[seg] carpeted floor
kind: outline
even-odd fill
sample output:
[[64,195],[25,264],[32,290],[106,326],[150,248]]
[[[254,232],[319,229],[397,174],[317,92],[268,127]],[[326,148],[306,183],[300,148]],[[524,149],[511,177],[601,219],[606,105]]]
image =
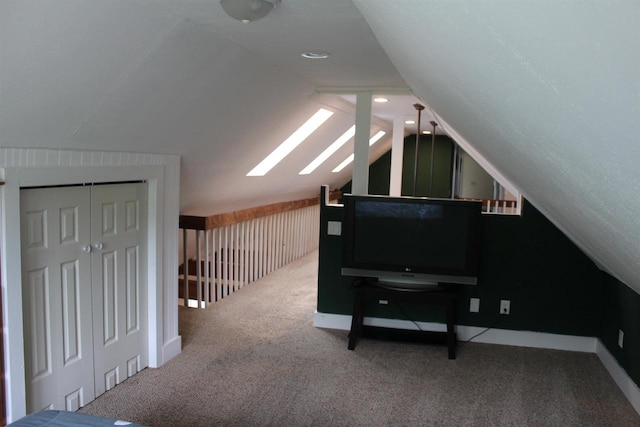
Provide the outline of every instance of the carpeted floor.
[[594,354],[471,343],[459,345],[457,360],[447,359],[446,347],[367,340],[360,341],[355,351],[347,351],[347,332],[314,328],[312,324],[316,300],[317,272],[317,252],[313,252],[204,310],[180,308],[180,333],[183,338],[183,353],[160,368],[144,370],[101,396],[79,412],[128,420],[151,426],[520,426],[640,426],[640,418],[615,384]]

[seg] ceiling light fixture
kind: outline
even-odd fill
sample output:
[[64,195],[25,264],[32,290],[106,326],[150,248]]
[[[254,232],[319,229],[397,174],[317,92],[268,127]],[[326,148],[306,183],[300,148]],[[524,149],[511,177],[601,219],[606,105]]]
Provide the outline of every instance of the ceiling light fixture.
[[272,152],[245,176],[263,176],[299,145],[330,117],[335,113],[324,109],[320,109]]
[[355,125],[353,125],[317,157],[307,166],[303,170],[299,172],[299,175],[306,175],[312,172],[341,147],[355,135]]
[[244,23],[249,23],[264,17],[279,4],[281,0],[220,0],[220,3],[224,11],[231,17]]
[[381,97],[375,97],[373,101],[377,103],[387,103],[389,100],[387,98]]
[[407,120],[403,123],[408,124],[414,124],[416,123],[415,120]]
[[[354,154],[351,154],[350,156],[345,159],[342,163],[332,170],[333,174],[339,172],[343,169],[354,160]],[[370,138],[369,142],[369,146],[371,146],[386,134],[386,132],[384,131],[378,131],[374,136]]]
[[301,56],[307,59],[325,59],[331,57],[330,53],[322,51],[306,51],[301,53]]

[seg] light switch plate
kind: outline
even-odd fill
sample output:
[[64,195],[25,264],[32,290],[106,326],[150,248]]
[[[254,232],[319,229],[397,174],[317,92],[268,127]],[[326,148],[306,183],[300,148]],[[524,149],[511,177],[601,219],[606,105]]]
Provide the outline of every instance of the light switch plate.
[[339,221],[328,221],[328,230],[327,234],[330,235],[340,236],[341,234],[341,222]]
[[469,309],[470,312],[478,313],[479,311],[480,298],[470,298],[470,302]]

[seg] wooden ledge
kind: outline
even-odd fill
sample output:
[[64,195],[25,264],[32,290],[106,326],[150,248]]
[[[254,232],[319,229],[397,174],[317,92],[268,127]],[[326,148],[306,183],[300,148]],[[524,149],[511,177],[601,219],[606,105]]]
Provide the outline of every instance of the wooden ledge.
[[[303,208],[320,204],[320,196],[311,198],[271,204],[242,210],[208,216],[198,216],[180,215],[179,222],[179,228],[185,229],[206,230],[213,229],[275,214]],[[341,192],[336,190],[331,193],[331,199],[336,199],[341,196]]]

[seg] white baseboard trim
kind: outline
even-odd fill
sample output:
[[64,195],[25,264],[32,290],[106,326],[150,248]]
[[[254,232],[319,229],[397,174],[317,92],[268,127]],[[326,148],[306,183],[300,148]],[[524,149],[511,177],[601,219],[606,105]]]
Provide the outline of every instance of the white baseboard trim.
[[[526,331],[520,331],[500,329],[490,329],[470,326],[458,325],[456,329],[458,341],[466,341],[473,337],[472,342],[562,350],[594,353],[598,355],[603,364],[636,411],[640,414],[640,389],[601,342],[596,337],[584,337]],[[351,330],[351,316],[317,312],[316,310],[314,317],[314,327],[344,330]],[[392,319],[365,317],[363,321],[364,325],[392,328],[418,330],[417,326],[411,321]],[[421,330],[442,332],[446,330],[446,325],[441,323],[417,322]]]
[[[500,329],[490,329],[470,326],[458,325],[455,330],[459,341],[466,341],[477,335],[472,341],[474,342],[529,347],[596,353],[596,338],[562,335],[529,331],[519,331]],[[369,317],[364,317],[363,325],[400,329],[417,330],[419,325],[419,330],[441,332],[446,331],[446,325],[442,323],[422,322],[413,322],[404,320]],[[352,316],[315,312],[314,326],[322,328],[350,330]]]
[[531,331],[522,331],[499,329],[489,329],[480,327],[466,326],[457,326],[457,333],[459,341],[466,341],[478,334],[483,333],[472,339],[472,342],[539,348],[595,353],[597,338],[544,333]]
[[598,340],[595,352],[618,386],[629,401],[636,411],[640,414],[640,389],[628,375],[624,369],[619,365],[617,361],[601,341]]
[[351,324],[352,315],[343,315],[327,313],[316,312],[314,314],[314,327],[324,328],[329,329],[346,330],[350,330]]
[[181,336],[179,335],[170,341],[164,344],[163,348],[163,352],[162,365],[175,357],[181,353],[182,347]]

